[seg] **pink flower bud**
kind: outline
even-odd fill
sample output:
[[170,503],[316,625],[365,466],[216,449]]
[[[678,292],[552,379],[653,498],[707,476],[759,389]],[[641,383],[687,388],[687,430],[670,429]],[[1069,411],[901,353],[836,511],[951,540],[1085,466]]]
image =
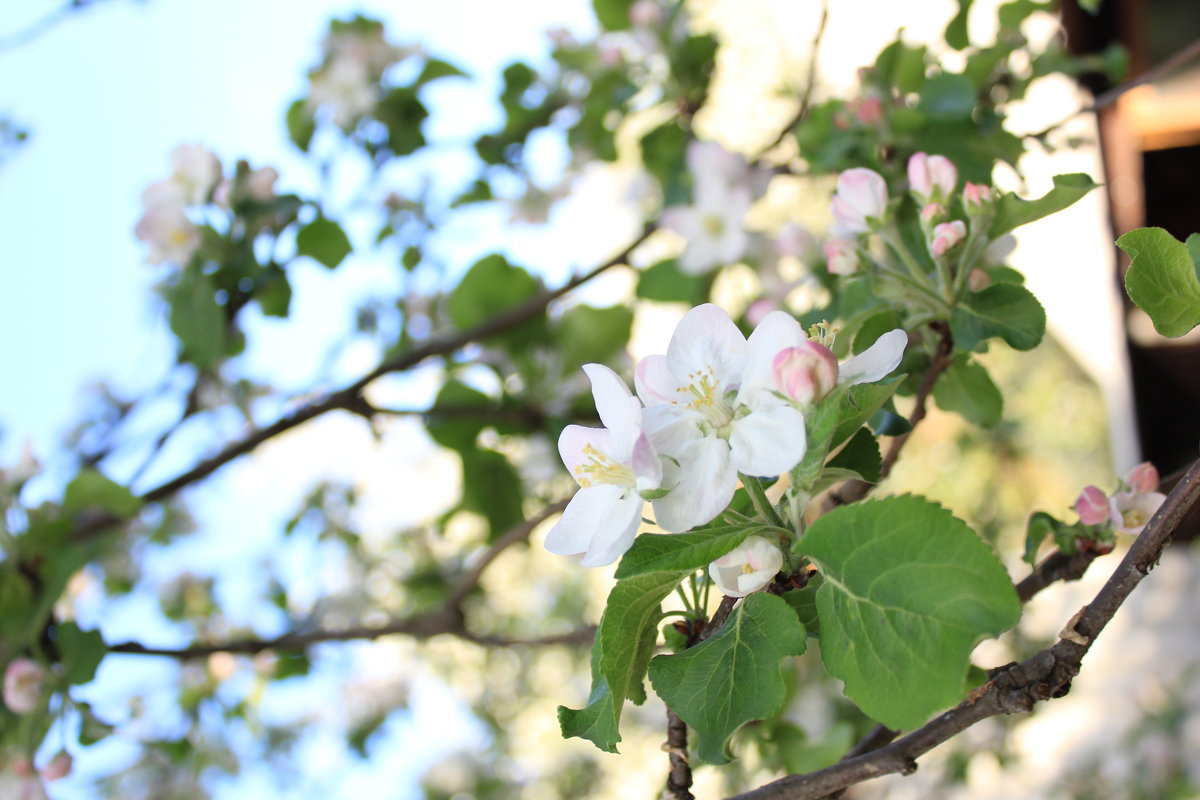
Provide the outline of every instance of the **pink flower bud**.
[[923,202],[948,198],[957,184],[957,171],[953,163],[943,156],[937,155],[930,156],[922,152],[918,152],[911,157],[908,163],[907,172],[912,193]]
[[772,369],[777,387],[783,394],[801,405],[808,405],[818,401],[828,393],[837,383],[838,371],[837,357],[827,347],[812,341],[806,341],[797,346],[780,351],[773,360]]
[[52,781],[60,779],[68,775],[71,771],[73,764],[72,756],[64,750],[60,750],[42,770],[40,775],[47,781]]
[[778,306],[776,302],[769,298],[760,298],[752,303],[747,309],[745,313],[746,321],[752,326],[756,327],[767,315],[773,311],[778,310]]
[[878,97],[872,96],[867,96],[857,103],[855,110],[859,123],[865,126],[873,126],[883,119],[883,106],[881,101]]
[[827,261],[827,267],[830,273],[841,275],[850,275],[858,271],[859,263],[854,242],[838,239],[833,239],[823,243],[823,252]]
[[945,218],[946,212],[945,207],[937,203],[928,203],[920,210],[920,219],[923,224],[930,227],[936,224]]
[[963,202],[966,212],[973,216],[983,213],[991,205],[993,198],[993,193],[989,186],[967,182],[964,187],[963,194]]
[[933,230],[933,235],[930,245],[931,252],[936,256],[942,256],[966,237],[966,224],[959,220],[937,224]]
[[1144,462],[1132,468],[1125,478],[1125,482],[1133,492],[1140,493],[1157,492],[1159,484],[1159,473],[1153,464],[1149,462]]
[[837,190],[832,202],[832,208],[839,234],[851,234],[864,233],[870,230],[869,219],[884,220],[888,199],[886,182],[878,173],[866,168],[853,168],[840,173],[837,183]]
[[5,671],[3,685],[3,700],[6,707],[15,714],[26,714],[35,710],[38,706],[45,677],[45,670],[40,664],[28,658],[18,658],[10,662]]
[[989,274],[985,269],[979,268],[974,268],[968,276],[968,288],[972,291],[976,292],[981,291],[991,285],[992,282]]
[[1082,492],[1076,502],[1075,507],[1081,522],[1087,525],[1096,525],[1106,523],[1110,518],[1110,506],[1107,497],[1103,491],[1094,485],[1089,485]]

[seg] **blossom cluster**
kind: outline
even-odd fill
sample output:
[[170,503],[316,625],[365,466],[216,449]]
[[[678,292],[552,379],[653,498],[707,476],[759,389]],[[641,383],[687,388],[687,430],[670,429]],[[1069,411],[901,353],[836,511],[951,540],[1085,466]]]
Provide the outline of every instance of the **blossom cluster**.
[[1094,485],[1087,486],[1081,493],[1076,502],[1075,507],[1082,524],[1102,527],[1120,533],[1134,535],[1139,534],[1166,497],[1159,490],[1159,475],[1157,469],[1149,462],[1144,462],[1134,467],[1128,472],[1115,493],[1111,497]]
[[170,263],[182,266],[187,264],[201,244],[200,229],[189,215],[189,211],[211,203],[228,210],[237,202],[244,199],[267,203],[275,194],[274,185],[278,175],[274,168],[268,167],[251,170],[242,163],[235,178],[224,180],[221,163],[217,156],[200,145],[188,143],[177,146],[170,155],[171,175],[168,179],[156,182],[147,187],[142,196],[144,211],[135,228],[135,236],[150,245],[149,264]]
[[[675,329],[664,355],[649,355],[635,369],[636,397],[612,370],[596,363],[585,366],[603,429],[569,425],[559,438],[560,457],[581,487],[546,538],[547,550],[564,555],[582,554],[583,566],[611,564],[631,546],[640,526],[645,501],[651,501],[657,526],[668,532],[681,532],[710,522],[729,506],[741,475],[765,477],[787,474],[803,459],[807,447],[805,413],[840,385],[874,382],[898,367],[908,339],[901,328],[888,332],[862,354],[841,366],[826,345],[809,339],[796,319],[779,310],[767,314],[747,339],[721,308],[708,303],[689,310]],[[759,576],[773,561],[763,554],[761,542],[749,541],[714,568],[713,576],[724,589],[726,570],[746,568]],[[730,593],[744,590],[745,581],[734,581]]]
[[382,24],[360,18],[347,23],[335,22],[332,31],[324,40],[322,65],[310,75],[310,89],[306,102],[309,113],[327,113],[332,122],[344,131],[351,131],[361,118],[371,113],[381,96],[381,82],[385,72],[393,65],[408,55],[408,51],[387,43]]
[[[72,769],[72,757],[66,751],[59,751],[38,773],[29,759],[22,756],[11,756],[0,759],[0,797],[18,800],[44,800],[46,795],[41,781],[53,781],[66,776]],[[46,669],[38,662],[26,657],[18,657],[9,662],[4,671],[2,693],[3,706],[11,713],[19,715],[30,715],[42,708],[48,676]]]

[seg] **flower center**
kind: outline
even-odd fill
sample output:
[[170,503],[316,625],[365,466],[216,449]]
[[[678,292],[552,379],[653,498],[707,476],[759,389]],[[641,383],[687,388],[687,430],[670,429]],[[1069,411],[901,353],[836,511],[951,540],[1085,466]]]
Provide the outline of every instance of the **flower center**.
[[751,574],[756,570],[749,563],[743,564],[742,573],[745,574]]
[[701,225],[705,231],[710,236],[715,238],[721,235],[724,229],[724,222],[717,214],[705,214],[701,219]]
[[703,414],[704,420],[700,428],[706,434],[714,431],[723,438],[727,438],[729,434],[729,427],[734,418],[734,413],[730,403],[722,395],[712,367],[708,366],[688,375],[689,384],[676,390],[692,397],[685,405]]
[[1146,513],[1140,509],[1135,508],[1124,511],[1121,515],[1125,528],[1135,528],[1143,526],[1147,521],[1148,517]]
[[595,449],[590,443],[583,447],[583,454],[589,459],[586,463],[577,465],[574,469],[574,474],[581,487],[586,488],[599,484],[609,484],[632,488],[636,486],[636,476],[632,468],[628,465],[614,460],[605,454]]

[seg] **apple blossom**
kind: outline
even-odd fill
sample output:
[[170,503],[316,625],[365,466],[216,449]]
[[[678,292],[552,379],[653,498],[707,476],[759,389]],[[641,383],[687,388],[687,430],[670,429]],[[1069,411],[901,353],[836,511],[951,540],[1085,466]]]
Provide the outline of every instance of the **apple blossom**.
[[945,207],[937,203],[927,203],[921,210],[919,214],[920,220],[923,225],[930,228],[945,219],[946,211]]
[[358,119],[372,110],[377,100],[377,88],[372,81],[367,64],[358,60],[345,58],[333,60],[313,77],[306,104],[310,110],[329,109],[333,123],[344,130],[349,130]]
[[765,537],[753,535],[746,538],[738,547],[711,563],[709,567],[710,576],[719,589],[727,596],[736,598],[743,597],[766,586],[772,581],[783,565],[782,553],[777,545]]
[[0,796],[7,800],[47,800],[47,796],[39,778],[34,774],[25,775],[17,773],[15,769],[10,772],[0,772]]
[[968,215],[975,216],[982,214],[988,209],[993,199],[993,193],[989,186],[966,182],[962,196],[964,208]]
[[871,220],[882,221],[886,212],[888,196],[886,182],[878,173],[866,168],[853,168],[842,172],[838,178],[836,192],[832,201],[832,209],[835,219],[834,233],[837,239],[871,231]]
[[1126,476],[1125,482],[1131,491],[1145,493],[1157,491],[1159,484],[1159,474],[1155,466],[1150,462],[1143,462],[1132,468]]
[[723,309],[706,303],[689,311],[677,326],[665,355],[646,356],[635,372],[637,392],[645,404],[645,427],[656,449],[679,466],[673,473],[674,485],[666,496],[652,501],[658,525],[669,532],[679,532],[707,522],[726,508],[734,493],[739,473],[758,476],[780,475],[794,467],[804,455],[806,438],[803,415],[774,392],[771,374],[771,360],[790,343],[777,339],[779,318],[795,321],[783,311],[768,314],[747,341]]
[[632,545],[641,520],[643,501],[640,492],[658,489],[662,481],[662,466],[653,446],[642,430],[642,406],[612,369],[599,364],[587,364],[583,368],[590,380],[598,414],[605,427],[596,429],[571,424],[562,431],[558,445],[563,462],[581,487],[547,536],[544,547],[551,552],[563,555],[583,554],[582,566],[599,566],[612,563]]
[[950,160],[940,155],[928,155],[922,151],[911,156],[907,166],[907,172],[911,191],[923,204],[931,201],[938,202],[949,198],[957,183],[957,170]]
[[632,25],[637,28],[647,28],[656,26],[662,22],[665,16],[665,11],[657,0],[636,0],[629,6],[629,18]]
[[1089,485],[1082,491],[1075,504],[1075,508],[1083,525],[1096,525],[1106,523],[1110,518],[1110,509],[1107,495],[1100,489],[1093,485]]
[[37,662],[29,658],[19,657],[10,662],[5,670],[3,682],[3,704],[12,712],[18,714],[28,714],[38,707],[46,674],[45,669]]
[[1157,469],[1149,462],[1144,462],[1132,468],[1124,478],[1122,490],[1113,495],[1109,500],[1112,523],[1116,532],[1134,535],[1139,533],[1165,499],[1165,495],[1157,491],[1159,480]]
[[181,190],[184,205],[198,205],[207,202],[211,192],[221,178],[221,167],[220,162],[215,155],[198,144],[180,144],[169,154],[172,170],[171,182],[177,185]]
[[200,232],[186,215],[184,190],[172,180],[151,184],[143,193],[144,214],[135,226],[135,235],[150,245],[149,263],[173,263],[181,266],[186,264],[200,244]]
[[965,223],[960,220],[955,220],[948,222],[940,223],[933,228],[930,244],[930,250],[934,256],[940,256],[945,254],[965,238],[967,231]]
[[828,271],[833,274],[844,275],[851,275],[859,270],[859,261],[855,244],[851,241],[843,239],[831,239],[825,242],[822,249],[826,259]]

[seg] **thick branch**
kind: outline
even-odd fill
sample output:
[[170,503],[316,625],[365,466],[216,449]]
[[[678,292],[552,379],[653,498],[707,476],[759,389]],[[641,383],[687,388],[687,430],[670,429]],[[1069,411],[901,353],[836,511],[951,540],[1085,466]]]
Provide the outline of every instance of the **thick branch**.
[[1091,603],[1084,607],[1058,642],[1019,664],[1012,664],[993,671],[991,679],[956,707],[891,744],[807,775],[790,775],[730,800],[809,800],[822,797],[859,782],[891,773],[911,774],[917,767],[915,759],[979,721],[997,715],[1027,712],[1038,702],[1065,694],[1088,649],[1134,588],[1154,567],[1190,510],[1200,504],[1200,461],[1196,462],[1167,498]]
[[675,712],[667,707],[667,741],[663,746],[664,751],[668,753],[670,765],[667,783],[667,794],[676,800],[694,800],[694,796],[690,790],[693,781],[687,749],[687,726]]

